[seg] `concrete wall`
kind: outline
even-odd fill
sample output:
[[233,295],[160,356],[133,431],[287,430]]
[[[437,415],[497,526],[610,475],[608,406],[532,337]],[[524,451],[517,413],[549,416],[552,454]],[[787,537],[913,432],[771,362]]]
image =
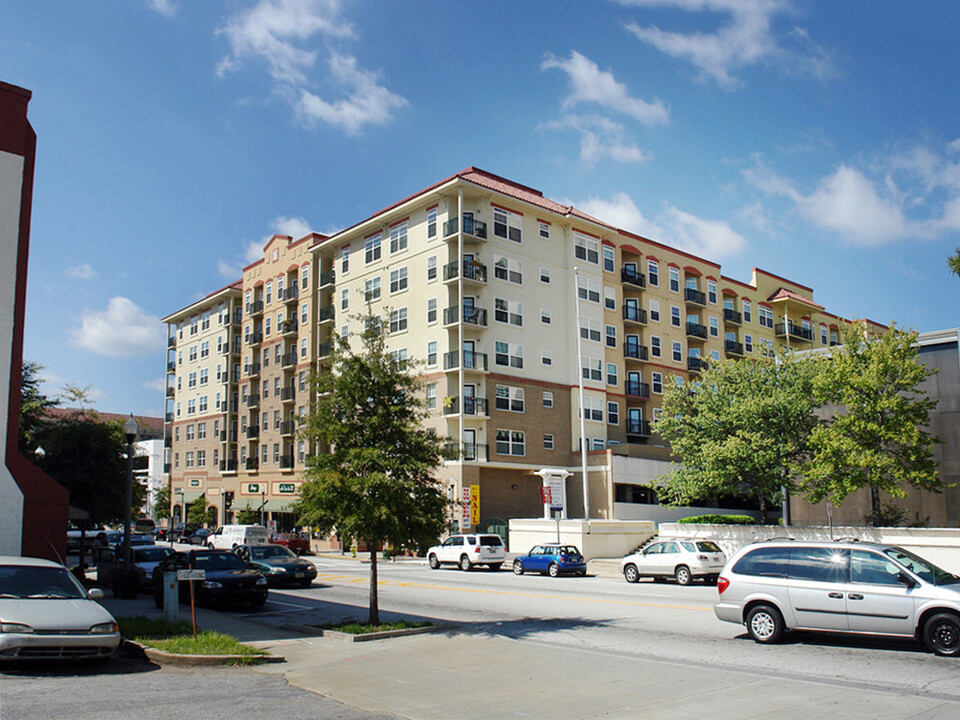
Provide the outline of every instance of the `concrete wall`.
[[560,542],[576,545],[586,559],[621,557],[644,543],[656,534],[656,526],[654,522],[644,521],[593,520],[588,522],[583,520],[549,520],[541,518],[513,519],[509,521],[509,551],[513,553],[525,553],[535,544]]

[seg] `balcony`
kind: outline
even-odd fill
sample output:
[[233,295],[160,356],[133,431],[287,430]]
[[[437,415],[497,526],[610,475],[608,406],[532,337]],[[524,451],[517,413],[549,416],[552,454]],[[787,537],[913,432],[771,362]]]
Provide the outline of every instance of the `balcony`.
[[252,394],[245,397],[244,400],[245,405],[249,408],[259,406],[260,402],[260,394]]
[[176,336],[169,336],[167,342],[167,347],[168,349],[172,349],[176,348],[177,343]]
[[[464,312],[463,323],[480,327],[487,327],[487,310],[483,308],[473,307],[467,307]],[[452,306],[444,310],[444,316],[443,321],[445,326],[456,324],[459,322],[459,306]]]
[[786,323],[776,323],[775,330],[776,337],[784,337],[788,335],[792,339],[808,342],[813,342],[813,332],[811,328],[805,328],[792,322]]
[[[486,354],[472,351],[468,351],[464,353],[463,362],[463,370],[473,370],[481,372],[487,372],[488,368],[488,358]],[[460,360],[458,351],[452,351],[444,354],[443,361],[445,371],[460,369]]]
[[263,301],[260,300],[250,302],[246,306],[246,314],[251,317],[256,316],[262,314],[264,307]]
[[[487,227],[486,223],[476,220],[472,216],[464,215],[463,234],[465,242],[476,241],[485,241],[487,237]],[[450,240],[455,240],[459,231],[457,219],[455,217],[444,222],[443,227],[443,234],[445,239]]]
[[324,358],[328,357],[332,355],[334,350],[334,344],[331,340],[330,342],[320,343],[318,347],[318,358]]
[[230,376],[230,383],[239,383],[241,379],[241,373],[237,370],[232,370]]
[[335,319],[335,307],[331,305],[320,307],[318,315],[318,321],[321,323],[333,322]]
[[166,389],[165,395],[167,398],[171,398],[175,397],[175,388],[172,386],[168,386]]
[[624,358],[627,360],[632,360],[646,362],[649,360],[649,351],[647,346],[636,343],[628,343],[630,342],[624,344]]
[[[478,397],[464,397],[462,414],[470,416],[489,417],[487,398]],[[444,399],[443,415],[456,415],[461,414],[459,397],[448,397]]]
[[228,431],[224,430],[219,432],[217,436],[220,442],[226,442],[227,440],[227,432]]
[[732,340],[725,340],[724,345],[725,352],[727,355],[740,356],[744,356],[744,348],[743,343]]
[[282,323],[280,326],[280,334],[283,335],[296,334],[298,331],[298,322],[295,318]]
[[622,318],[624,322],[637,324],[646,325],[647,321],[647,314],[646,310],[634,305],[622,305]]
[[694,288],[685,288],[684,292],[684,296],[686,304],[691,306],[704,307],[706,306],[706,297],[705,293]]
[[709,366],[706,361],[698,357],[690,356],[687,360],[687,369],[691,372],[701,372],[707,370]]
[[635,418],[626,418],[626,433],[629,441],[630,436],[645,438],[649,438],[652,434],[650,422],[648,421]]
[[259,465],[259,461],[257,457],[250,457],[245,460],[245,469],[249,471],[254,471],[258,470]]
[[464,443],[461,450],[460,443],[454,442],[445,443],[443,455],[445,459],[456,461],[471,462],[486,462],[488,458],[488,447],[486,444]]
[[250,334],[247,338],[247,344],[251,346],[258,345],[262,342],[263,337],[262,332],[257,331]]
[[288,367],[295,366],[297,362],[297,353],[295,350],[290,352],[286,353],[281,356],[281,367],[287,368]]
[[[464,260],[463,265],[463,278],[465,282],[471,282],[484,285],[487,281],[487,268],[484,264],[474,261]],[[444,283],[458,279],[459,275],[457,262],[453,262],[444,266]]]
[[625,395],[629,398],[633,398],[647,400],[650,398],[650,385],[647,383],[631,380],[627,380],[624,385],[625,391]]
[[633,268],[621,268],[621,283],[628,284],[641,288],[645,288],[646,283],[644,274]]
[[296,398],[296,388],[293,386],[286,386],[281,389],[280,394],[280,398],[282,403],[293,402]]
[[282,470],[292,470],[294,467],[294,463],[295,459],[293,454],[287,454],[279,456],[279,468]]
[[164,440],[163,444],[165,448],[171,448],[173,444],[173,440],[172,437],[168,436],[164,438]]
[[687,337],[702,340],[707,340],[708,336],[708,331],[707,327],[696,322],[688,321],[686,324],[686,333]]
[[174,414],[171,412],[169,412],[165,414],[165,423],[172,423],[174,419]]
[[297,300],[299,296],[299,290],[298,286],[294,285],[285,289],[282,294],[282,298],[281,298],[284,303],[288,303]]
[[249,363],[244,366],[244,374],[251,377],[259,376],[261,371],[261,363]]
[[259,437],[259,425],[248,426],[244,432],[245,437],[249,440],[256,439]]
[[164,463],[163,466],[163,473],[166,474],[170,474],[172,469],[172,465],[169,463]]
[[724,324],[741,325],[742,323],[742,316],[740,312],[729,308],[724,308],[723,314]]
[[331,269],[331,270],[321,273],[319,279],[319,287],[323,288],[324,287],[334,284],[335,280],[335,270]]
[[237,472],[238,466],[238,462],[236,458],[224,460],[220,460],[220,471],[227,473],[233,473]]
[[297,421],[292,420],[288,420],[281,423],[280,430],[280,436],[289,436],[295,434],[297,430],[298,425]]
[[166,370],[167,374],[174,374],[176,371],[176,366],[175,362],[168,362]]

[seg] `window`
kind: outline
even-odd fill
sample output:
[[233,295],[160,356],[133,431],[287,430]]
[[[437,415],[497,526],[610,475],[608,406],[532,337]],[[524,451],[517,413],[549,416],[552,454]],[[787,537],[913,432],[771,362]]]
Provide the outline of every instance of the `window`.
[[210,352],[210,341],[203,341],[200,345],[200,357],[205,358],[209,356]]
[[663,388],[663,377],[661,372],[651,372],[651,387],[652,393],[657,394],[662,394]]
[[187,451],[185,454],[185,467],[194,467],[194,455],[193,451]]
[[365,302],[371,302],[379,299],[381,295],[381,282],[379,277],[378,277],[365,280]]
[[550,223],[543,221],[539,221],[538,226],[539,236],[545,239],[549,239],[550,235]]
[[197,383],[197,372],[192,372],[188,374],[188,380],[187,387],[190,388],[196,387]]
[[198,330],[198,319],[195,317],[191,318],[190,325],[190,336],[197,334]]
[[206,368],[202,368],[199,372],[199,384],[204,385],[208,383],[209,370]]
[[434,256],[429,256],[427,260],[427,280],[430,281],[436,280],[438,273],[438,258],[435,254]]
[[405,307],[390,311],[390,334],[405,331],[407,328],[407,309]]
[[604,289],[604,307],[609,310],[616,310],[616,288],[606,287]]
[[435,366],[437,363],[437,341],[429,341],[427,347],[427,366]]
[[671,306],[670,310],[671,318],[671,324],[675,327],[681,327],[681,314],[679,306]]
[[495,343],[495,362],[497,365],[506,366],[517,368],[523,368],[523,346],[512,343],[497,341]]
[[554,397],[552,391],[544,391],[542,394],[542,404],[544,408],[553,408],[554,404]]
[[662,357],[661,338],[657,336],[651,336],[650,341],[650,353],[652,357],[658,358]]
[[438,315],[437,304],[437,298],[430,298],[427,302],[427,323],[436,323]]
[[657,261],[653,260],[648,260],[647,268],[648,266],[647,283],[651,286],[659,286],[659,265]]
[[507,430],[498,429],[496,432],[496,450],[497,454],[506,455],[521,456],[525,455],[525,433],[521,431]]
[[716,281],[712,280],[707,280],[707,298],[709,303],[713,304],[717,304],[717,285]]
[[744,348],[746,352],[753,353],[753,340],[752,335],[746,334],[744,337]]
[[522,284],[522,262],[504,256],[494,255],[494,272],[495,278],[508,281],[517,284]]
[[308,287],[309,275],[309,265],[306,264],[301,267],[301,289],[305,289]]
[[280,427],[281,423],[281,414],[279,410],[275,410],[273,414],[273,428],[277,431]]
[[674,362],[682,362],[682,346],[681,342],[677,341],[672,341],[672,357]]
[[751,302],[747,300],[742,300],[742,313],[744,322],[752,322],[751,309]]
[[495,308],[494,317],[497,322],[508,323],[515,326],[522,327],[523,323],[522,314],[522,304],[504,299],[500,298],[495,298]]
[[550,325],[552,321],[551,310],[542,308],[540,312],[540,319],[541,323]]
[[272,281],[267,281],[265,288],[265,303],[269,305],[272,301],[272,290],[273,286]]
[[584,358],[584,365],[581,369],[583,379],[592,380],[598,382],[602,382],[602,360],[594,358]]
[[822,324],[820,326],[820,339],[822,345],[828,345],[828,336],[827,329],[826,325]]
[[365,240],[365,263],[369,264],[380,259],[381,255],[381,234],[377,234],[370,237]]
[[720,360],[719,353],[720,352],[716,350],[712,350],[711,352],[710,350],[710,356],[712,361],[716,362]]
[[426,385],[426,404],[428,409],[436,409],[437,403],[437,385],[434,383]]
[[607,402],[607,422],[611,425],[619,425],[619,404],[616,402]]
[[609,272],[614,272],[615,266],[615,259],[614,248],[605,244],[602,249],[603,259],[603,270]]
[[603,422],[603,402],[602,398],[590,397],[584,397],[584,407],[583,416],[585,420],[600,422]]
[[264,321],[264,332],[265,336],[269,336],[271,333],[271,317],[266,317]]
[[190,347],[188,357],[189,361],[193,362],[197,360],[197,347],[198,346],[194,345]]
[[617,347],[617,336],[616,327],[612,325],[606,325],[605,329],[606,331],[606,344],[608,347],[615,348]]
[[711,337],[719,337],[719,325],[717,317],[708,317],[709,333]]
[[309,307],[307,303],[303,303],[301,307],[300,324],[307,327],[309,320]]
[[550,269],[541,267],[539,270],[539,278],[542,283],[549,284],[551,280]]
[[408,225],[406,220],[390,228],[390,253],[396,253],[406,249],[408,240],[407,235]]
[[189,399],[187,402],[187,415],[191,415],[196,413],[196,399]]
[[651,299],[648,304],[649,310],[649,318],[651,322],[660,322],[660,301]]
[[552,366],[552,352],[548,350],[541,350],[541,361],[542,365],[548,366]]
[[592,341],[597,342],[601,342],[601,332],[600,330],[601,324],[600,320],[589,318],[580,318],[580,337]]
[[308,351],[308,347],[307,343],[309,339],[305,337],[300,339],[300,355],[301,359],[306,358]]
[[341,248],[341,274],[347,274],[349,269],[349,262],[350,246],[346,245]]
[[680,288],[679,268],[675,267],[668,267],[669,279],[669,289],[673,292],[679,292]]
[[494,221],[494,227],[493,234],[497,237],[508,239],[517,243],[521,242],[521,237],[520,216],[505,210],[494,207],[493,211]]
[[427,235],[428,239],[437,236],[437,210],[436,206],[431,208],[427,209]]
[[390,278],[390,291],[392,295],[407,289],[408,281],[408,273],[407,266],[391,271]]
[[578,233],[574,233],[575,247],[575,257],[580,260],[584,260],[594,264],[599,264],[599,240]]
[[195,439],[195,427],[193,424],[185,425],[185,441],[191,441]]
[[520,413],[524,412],[524,389],[510,386],[496,385],[495,409]]
[[618,367],[616,363],[607,363],[607,384],[611,386],[618,386]]
[[763,306],[759,306],[758,309],[759,325],[770,328],[774,328],[774,318],[772,309]]
[[600,285],[599,281],[593,279],[580,277],[578,285],[578,294],[581,299],[585,299],[596,303],[600,303]]
[[554,434],[543,434],[543,450],[554,450]]

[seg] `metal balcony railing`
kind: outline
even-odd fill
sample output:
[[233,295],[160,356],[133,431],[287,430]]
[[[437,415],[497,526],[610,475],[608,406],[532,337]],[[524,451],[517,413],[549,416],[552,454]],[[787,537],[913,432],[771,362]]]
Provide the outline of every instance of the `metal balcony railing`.
[[644,288],[646,285],[645,275],[634,268],[621,268],[621,282]]

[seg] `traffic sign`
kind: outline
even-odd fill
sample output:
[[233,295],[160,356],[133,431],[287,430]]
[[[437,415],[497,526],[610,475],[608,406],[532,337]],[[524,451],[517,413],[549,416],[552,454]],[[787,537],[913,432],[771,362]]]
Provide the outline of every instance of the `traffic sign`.
[[201,569],[182,569],[177,571],[177,577],[178,581],[184,581],[205,580],[205,570]]

